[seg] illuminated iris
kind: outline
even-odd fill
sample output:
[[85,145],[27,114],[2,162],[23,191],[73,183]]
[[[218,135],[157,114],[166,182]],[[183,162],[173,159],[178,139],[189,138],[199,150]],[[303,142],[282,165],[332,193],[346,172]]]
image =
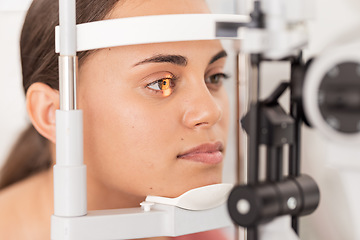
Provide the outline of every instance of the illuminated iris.
[[169,96],[172,92],[172,89],[170,85],[171,83],[171,79],[167,78],[168,79],[164,79],[159,82],[159,85],[162,85],[158,87],[160,87],[160,88],[162,91],[163,96],[165,97]]
[[171,79],[167,78],[165,79],[163,79],[158,82],[159,86],[159,89],[163,91],[168,90],[170,87]]
[[173,91],[174,84],[173,81],[175,80],[170,77],[166,77],[168,78],[164,78],[151,83],[147,85],[147,87],[160,93],[165,97],[170,96]]

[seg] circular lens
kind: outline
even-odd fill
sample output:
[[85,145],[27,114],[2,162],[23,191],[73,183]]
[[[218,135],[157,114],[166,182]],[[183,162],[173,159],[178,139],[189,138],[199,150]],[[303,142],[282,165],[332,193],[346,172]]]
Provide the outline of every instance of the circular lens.
[[321,115],[330,127],[337,131],[344,133],[351,134],[360,132],[360,66],[358,63],[350,62],[345,62],[335,66],[327,72],[320,83],[318,95],[318,102]]

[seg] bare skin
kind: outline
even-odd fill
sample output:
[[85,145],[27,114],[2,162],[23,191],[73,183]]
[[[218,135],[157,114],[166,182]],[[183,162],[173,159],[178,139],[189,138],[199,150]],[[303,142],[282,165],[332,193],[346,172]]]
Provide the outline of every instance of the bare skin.
[[47,171],[38,174],[24,181],[18,183],[4,190],[0,194],[0,238],[12,240],[19,239],[49,239],[50,233],[50,225],[49,216],[51,216],[53,212],[52,175],[52,171]]
[[[223,51],[220,41],[195,41],[187,42],[152,44],[101,49],[90,55],[80,67],[79,75],[80,79],[78,90],[78,107],[84,111],[84,159],[87,166],[88,194],[88,210],[136,207],[149,195],[176,197],[193,188],[221,182],[223,159],[226,148],[229,112],[227,95],[221,83],[224,77],[223,70],[226,58],[224,54],[217,58]],[[0,192],[0,239],[39,239],[50,239],[50,217],[53,212],[53,201],[52,168],[14,185]],[[51,152],[55,164],[55,110],[59,108],[59,97],[57,91],[40,82],[30,85],[27,95],[27,107],[30,118],[36,130],[52,143]],[[160,14],[209,13],[208,9],[204,0],[133,0],[118,3],[106,18],[119,18]],[[180,157],[185,151],[204,144],[220,145],[221,161],[212,164],[191,160],[186,160]],[[145,61],[160,55],[165,56],[176,56],[186,60],[186,65],[170,61],[157,62]],[[158,87],[164,83],[164,78],[171,87],[165,90]],[[170,238],[151,238],[161,240]]]

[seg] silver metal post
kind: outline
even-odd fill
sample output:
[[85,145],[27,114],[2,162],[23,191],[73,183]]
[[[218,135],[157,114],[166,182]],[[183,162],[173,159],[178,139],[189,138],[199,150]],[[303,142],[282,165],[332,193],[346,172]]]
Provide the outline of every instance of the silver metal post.
[[238,64],[237,62],[238,70],[238,89],[237,94],[238,94],[237,98],[238,102],[238,132],[237,130],[238,136],[238,140],[239,146],[238,157],[239,162],[238,165],[238,184],[247,184],[247,161],[246,161],[248,153],[247,144],[247,136],[244,130],[241,129],[241,125],[240,121],[245,115],[248,111],[250,107],[249,102],[249,70],[250,62],[248,54],[239,53],[237,58]]
[[60,102],[60,110],[68,111],[77,109],[76,97],[77,77],[77,67],[78,63],[77,56],[59,56],[59,80]]
[[[59,80],[60,110],[56,110],[56,163],[54,167],[54,216],[69,218],[83,216],[87,214],[87,204],[86,167],[83,163],[83,115],[81,110],[77,110],[76,96],[77,88],[77,74],[78,62],[76,54],[76,36],[76,0],[59,0],[60,45],[59,68]],[[68,232],[68,228],[65,228],[64,232]]]
[[[237,57],[237,94],[236,98],[237,102],[237,128],[236,126],[237,140],[237,184],[246,184],[248,176],[247,175],[247,170],[248,166],[247,162],[248,152],[248,138],[246,133],[241,127],[241,118],[245,116],[248,111],[250,107],[249,102],[249,70],[250,62],[249,55],[238,52]],[[246,240],[246,230],[238,228],[237,231],[237,240]]]
[[[241,120],[246,114],[250,109],[252,99],[250,99],[250,95],[254,96],[255,95],[250,93],[250,81],[252,72],[250,68],[251,64],[250,60],[250,56],[241,52],[241,42],[235,45],[235,49],[238,51],[237,58],[237,122],[237,126],[236,130],[237,134],[237,145],[238,149],[237,154],[237,184],[248,184],[248,137],[244,130],[242,130],[241,125]],[[247,0],[235,0],[235,12],[238,14],[249,14],[247,6],[250,2]],[[239,227],[237,229],[237,240],[244,240],[248,239],[247,234],[247,230]]]

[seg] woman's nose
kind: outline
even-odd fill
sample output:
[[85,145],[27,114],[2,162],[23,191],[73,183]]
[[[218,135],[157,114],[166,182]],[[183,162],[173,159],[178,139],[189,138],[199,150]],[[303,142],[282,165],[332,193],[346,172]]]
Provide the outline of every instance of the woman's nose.
[[204,83],[200,88],[194,88],[191,92],[187,92],[184,107],[183,124],[187,127],[192,129],[205,128],[209,128],[215,124],[221,119],[222,115],[222,109],[216,101],[216,99],[211,93],[208,89]]

